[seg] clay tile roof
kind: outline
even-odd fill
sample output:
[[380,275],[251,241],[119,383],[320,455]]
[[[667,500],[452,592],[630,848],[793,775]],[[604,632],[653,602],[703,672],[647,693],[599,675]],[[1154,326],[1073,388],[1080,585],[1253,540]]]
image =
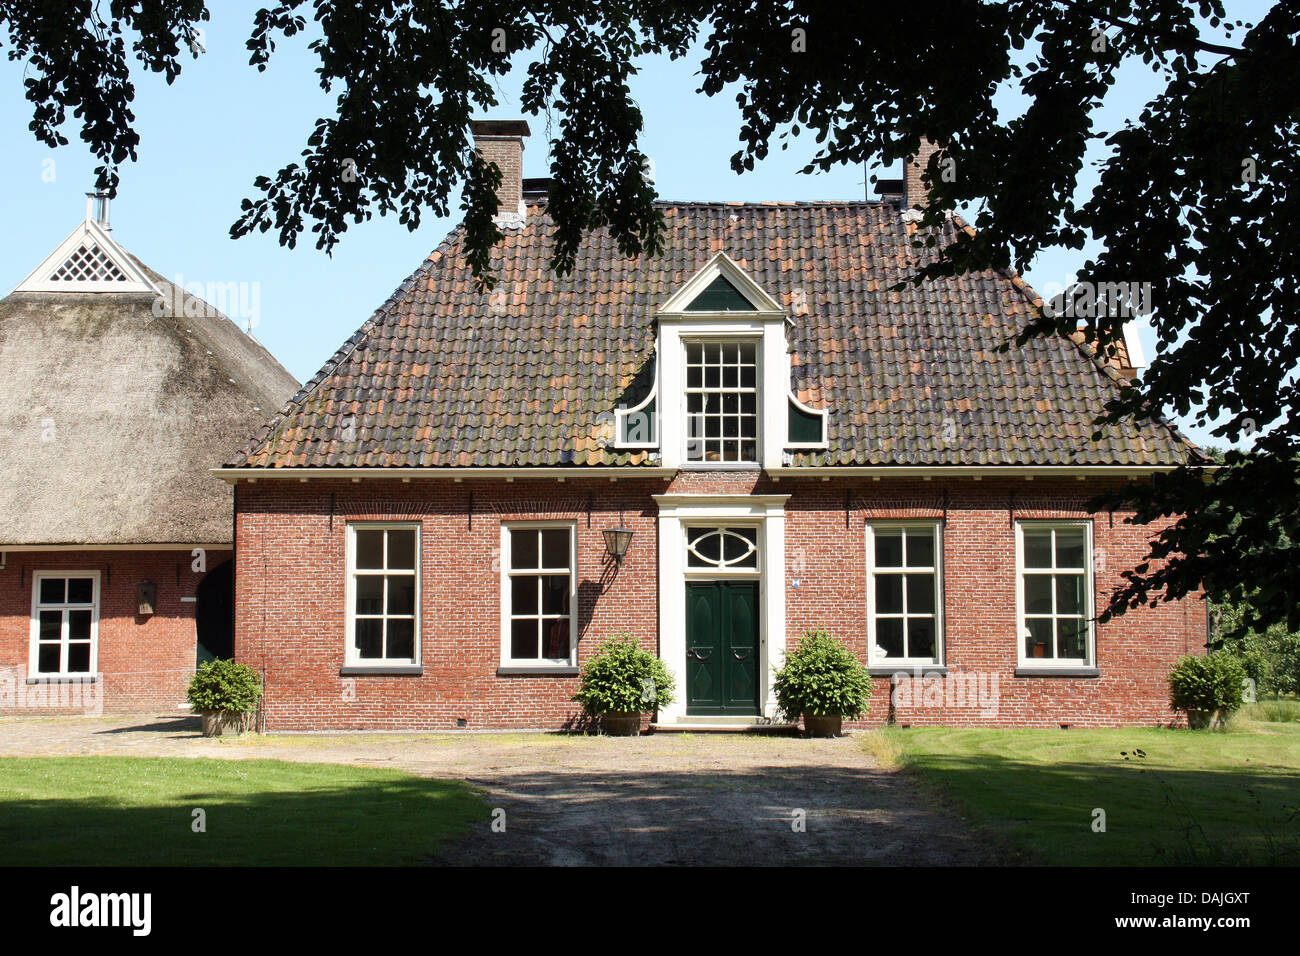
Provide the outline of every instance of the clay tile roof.
[[652,463],[646,453],[607,448],[614,408],[638,403],[651,385],[657,307],[720,251],[726,251],[770,296],[789,308],[793,392],[829,410],[829,448],[795,455],[796,465],[1166,465],[1184,462],[1195,452],[1170,426],[1154,421],[1111,429],[1094,444],[1092,423],[1122,379],[1086,345],[1061,337],[1041,338],[1004,353],[997,349],[1034,316],[1036,293],[1012,273],[987,272],[891,290],[919,261],[896,205],[888,202],[804,203],[662,203],[667,226],[663,256],[628,260],[603,231],[589,237],[570,276],[551,274],[552,226],[542,205],[530,205],[525,228],[510,231],[495,253],[498,289],[479,293],[463,259],[461,229],[455,230],[228,465],[232,467],[515,467],[641,465]]

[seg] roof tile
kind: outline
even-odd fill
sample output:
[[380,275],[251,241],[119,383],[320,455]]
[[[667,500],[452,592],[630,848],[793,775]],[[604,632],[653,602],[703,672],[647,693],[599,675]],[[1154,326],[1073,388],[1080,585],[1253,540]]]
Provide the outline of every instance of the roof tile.
[[[648,390],[658,306],[719,251],[725,251],[791,313],[792,390],[809,404],[829,409],[829,448],[794,455],[796,465],[1174,464],[1187,460],[1190,447],[1169,425],[1153,422],[1109,428],[1101,442],[1091,443],[1092,423],[1115,393],[1119,377],[1087,346],[1062,337],[1038,338],[1002,353],[997,348],[1021,330],[1041,302],[1019,275],[991,271],[895,289],[932,252],[914,249],[895,204],[861,203],[665,203],[664,255],[626,260],[603,230],[589,236],[567,277],[549,272],[554,230],[542,206],[530,206],[526,228],[509,234],[493,257],[499,285],[492,295],[479,292],[462,256],[463,231],[456,229],[230,464],[271,468],[307,466],[398,467],[645,465],[649,455],[606,445],[611,411],[640,401]],[[355,441],[335,441],[345,412],[356,413]]]

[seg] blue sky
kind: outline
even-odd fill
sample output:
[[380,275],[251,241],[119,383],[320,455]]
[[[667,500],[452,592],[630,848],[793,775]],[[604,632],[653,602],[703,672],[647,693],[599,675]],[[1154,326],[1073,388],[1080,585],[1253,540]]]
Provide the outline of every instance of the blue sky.
[[[245,45],[258,2],[222,0],[206,27],[206,53],[186,66],[171,88],[154,76],[137,75],[136,128],[141,137],[139,162],[126,168],[112,212],[113,234],[125,247],[169,279],[181,274],[186,282],[255,284],[258,296],[256,335],[299,381],[308,379],[449,231],[454,222],[430,218],[413,234],[391,216],[351,228],[330,258],[316,249],[310,236],[293,251],[279,247],[273,232],[232,241],[227,232],[255,178],[297,158],[316,117],[329,114],[332,100],[316,84],[315,63],[302,36],[282,43],[264,74],[248,66]],[[738,114],[728,91],[711,99],[697,93],[697,59],[670,62],[666,58],[646,61],[632,88],[645,115],[644,151],[655,160],[658,192],[667,200],[853,200],[864,196],[864,169],[847,167],[816,175],[797,174],[814,147],[806,136],[741,177],[731,171],[728,158],[737,148]],[[0,154],[0,223],[0,295],[18,284],[81,220],[95,165],[72,123],[64,130],[72,145],[49,151],[27,131],[32,111],[22,96],[22,64],[0,61],[0,109],[7,148]],[[1101,128],[1114,129],[1125,115],[1134,115],[1158,87],[1150,73],[1132,63],[1108,103]],[[1027,275],[1032,285],[1067,284],[1084,253],[1045,253]],[[525,176],[546,176],[548,160],[543,120],[529,118],[534,133],[525,152]],[[517,73],[503,82],[492,118],[519,117]],[[1253,20],[1269,3],[1242,0],[1229,6],[1234,15]],[[1155,342],[1148,331],[1143,337],[1149,357]],[[1189,428],[1193,440],[1207,440],[1204,431]]]

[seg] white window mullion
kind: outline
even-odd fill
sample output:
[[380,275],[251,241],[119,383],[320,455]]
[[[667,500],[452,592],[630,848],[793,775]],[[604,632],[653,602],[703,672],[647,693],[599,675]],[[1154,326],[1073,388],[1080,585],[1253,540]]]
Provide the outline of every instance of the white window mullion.
[[[354,667],[418,666],[422,659],[421,617],[422,613],[422,543],[419,523],[401,523],[359,522],[348,525],[347,553],[346,626],[345,665]],[[378,629],[378,657],[362,657],[359,645],[359,627],[364,623]],[[377,567],[359,567],[360,535],[372,544],[378,534],[379,558]],[[410,579],[412,587],[410,610],[402,614],[394,610],[398,579]],[[378,581],[378,608],[361,612],[357,607],[360,588],[365,582],[367,592]],[[398,638],[394,631],[394,622],[410,623],[410,654],[397,654],[394,645]],[[391,556],[394,547],[399,541],[404,551],[408,546],[411,552],[410,567],[396,566]]]
[[[558,669],[575,666],[577,615],[576,577],[577,573],[576,526],[571,522],[519,523],[503,523],[501,527],[502,554],[501,583],[501,662],[503,667]],[[547,657],[549,630],[561,624],[566,626],[567,644],[563,657]],[[515,581],[525,578],[532,582],[534,608],[530,611],[515,607]],[[547,609],[548,580],[552,577],[565,577],[566,583],[561,609]],[[564,534],[564,567],[548,560],[546,540],[557,534]],[[528,646],[518,650],[531,656],[517,656],[514,644],[515,629],[525,622],[529,625]],[[529,564],[520,556],[521,544],[535,551],[536,557]]]
[[[1026,520],[1017,522],[1016,536],[1017,588],[1017,659],[1022,668],[1095,667],[1096,654],[1093,617],[1092,540],[1090,522]],[[1050,652],[1046,657],[1035,657],[1029,652],[1030,622],[1045,622],[1051,633],[1050,641],[1045,642]],[[1047,559],[1042,566],[1029,567],[1030,535],[1035,540],[1046,541],[1048,549]],[[1059,598],[1062,584],[1068,582],[1071,592],[1079,595],[1078,606],[1073,612],[1063,611]],[[1030,611],[1030,590],[1041,591],[1044,582],[1049,595],[1044,603],[1048,612]],[[1061,632],[1064,623],[1073,633],[1072,643],[1082,637],[1081,653],[1077,656],[1065,656],[1074,650],[1063,646]],[[1063,547],[1078,547],[1079,555],[1078,564],[1062,564],[1060,554]]]
[[[868,522],[866,529],[868,638],[868,664],[877,667],[899,666],[908,667],[941,664],[944,658],[942,590],[942,537],[940,523],[932,521]],[[928,577],[931,609],[927,611],[917,609],[912,600],[910,579]],[[881,627],[884,622],[896,622],[899,632],[898,656],[887,656]],[[897,539],[897,564],[880,564],[877,557],[878,545],[893,538]],[[916,558],[913,540],[929,539],[932,556],[928,565],[908,564]],[[931,633],[932,653],[919,655],[914,630],[928,624]],[[879,598],[882,581],[894,585],[885,589],[897,592],[897,610],[882,611]]]

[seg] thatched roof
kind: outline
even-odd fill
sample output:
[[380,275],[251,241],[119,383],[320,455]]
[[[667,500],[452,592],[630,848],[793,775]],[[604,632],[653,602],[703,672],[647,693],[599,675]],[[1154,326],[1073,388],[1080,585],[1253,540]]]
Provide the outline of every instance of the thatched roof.
[[165,307],[156,309],[153,294],[69,291],[15,292],[0,301],[0,547],[26,545],[217,544],[231,542],[231,489],[208,472],[228,458],[297,390],[298,384],[262,345],[221,314],[130,258],[164,294]]

